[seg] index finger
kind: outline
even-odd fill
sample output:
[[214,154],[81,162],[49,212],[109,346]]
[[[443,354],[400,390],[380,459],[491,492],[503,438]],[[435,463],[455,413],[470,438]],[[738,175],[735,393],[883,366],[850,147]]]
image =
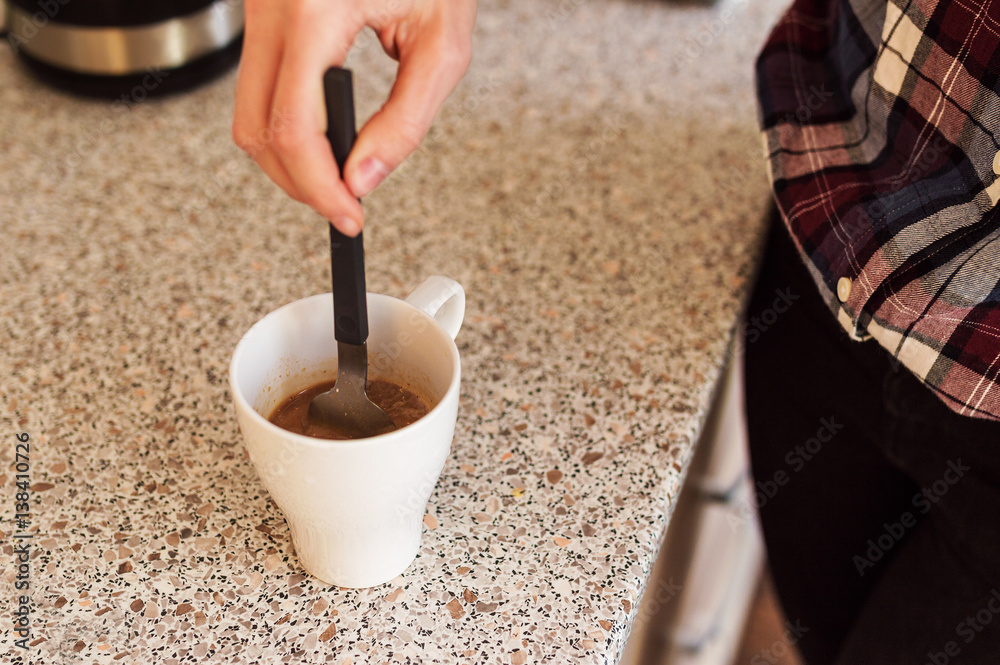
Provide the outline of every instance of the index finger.
[[[323,74],[329,66],[342,64],[348,48],[363,24],[349,15],[315,17],[311,11],[304,11],[290,19],[286,49],[279,70],[271,112],[285,112],[297,120],[275,136],[275,151],[283,166],[295,183],[303,201],[329,220],[345,234],[353,236],[360,231],[363,220],[362,207],[344,184],[326,137],[326,116],[323,98]],[[310,7],[316,7],[314,3],[305,3]]]

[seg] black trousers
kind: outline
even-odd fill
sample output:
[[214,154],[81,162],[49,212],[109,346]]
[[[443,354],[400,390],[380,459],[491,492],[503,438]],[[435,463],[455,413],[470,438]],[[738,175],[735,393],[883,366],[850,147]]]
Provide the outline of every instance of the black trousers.
[[[809,664],[936,665],[1000,662],[1000,423],[958,416],[876,343],[851,341],[822,300],[780,219],[774,214],[760,274],[749,305],[745,329],[745,388],[752,468],[757,489],[757,502],[777,593],[794,630],[788,632]],[[759,654],[758,663],[770,662],[770,654]]]

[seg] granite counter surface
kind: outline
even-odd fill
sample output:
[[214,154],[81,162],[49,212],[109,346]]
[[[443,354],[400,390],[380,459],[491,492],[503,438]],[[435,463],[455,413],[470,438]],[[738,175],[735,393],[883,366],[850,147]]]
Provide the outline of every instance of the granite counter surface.
[[[37,83],[18,66],[9,47],[0,49],[0,219],[0,368],[2,372],[0,471],[0,648],[5,662],[72,663],[613,663],[620,655],[712,394],[752,271],[768,197],[755,121],[752,59],[782,4],[724,0],[718,6],[618,0],[552,0],[534,3],[482,2],[473,66],[417,154],[366,201],[368,290],[402,297],[428,274],[448,274],[469,293],[465,324],[457,339],[464,367],[458,423],[450,457],[428,507],[421,551],[412,566],[392,583],[361,591],[319,584],[299,567],[284,519],[264,490],[243,449],[228,391],[227,366],[237,339],[262,315],[287,302],[330,288],[324,220],[283,196],[229,140],[234,74],[178,98],[147,99],[143,89],[114,104],[74,98]],[[351,53],[361,118],[373,112],[389,88],[394,68],[368,33]],[[17,523],[17,434],[30,436],[28,521]],[[24,594],[30,611],[29,649],[16,647],[12,615]],[[17,548],[26,543],[31,555],[19,590]]]

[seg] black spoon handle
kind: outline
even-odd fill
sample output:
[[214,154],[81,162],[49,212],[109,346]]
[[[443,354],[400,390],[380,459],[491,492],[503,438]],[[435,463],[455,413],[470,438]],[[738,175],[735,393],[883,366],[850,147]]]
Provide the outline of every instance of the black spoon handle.
[[[344,235],[329,223],[334,304],[335,337],[337,341],[360,345],[366,341],[368,332],[363,241],[361,232],[354,238]],[[324,75],[324,91],[327,120],[327,136],[342,177],[346,161],[356,138],[353,91],[351,70],[332,66]]]

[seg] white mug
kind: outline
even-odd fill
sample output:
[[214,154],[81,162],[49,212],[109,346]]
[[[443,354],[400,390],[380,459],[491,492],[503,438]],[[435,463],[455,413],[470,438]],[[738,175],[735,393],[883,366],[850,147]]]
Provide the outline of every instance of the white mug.
[[409,386],[432,402],[432,410],[419,420],[396,431],[369,438],[344,441],[323,440],[292,433],[269,422],[266,417],[287,397],[309,386],[336,378],[336,354],[331,293],[316,295],[284,305],[254,324],[238,343],[230,367],[230,384],[238,421],[249,455],[266,489],[282,511],[289,526],[299,560],[308,572],[326,582],[345,587],[368,587],[385,583],[406,570],[418,552],[426,504],[448,456],[456,422],[460,379],[460,359],[454,340],[463,322],[465,293],[458,283],[444,276],[431,276],[403,300],[369,292],[367,299],[370,332],[368,343],[370,378],[386,377]]

